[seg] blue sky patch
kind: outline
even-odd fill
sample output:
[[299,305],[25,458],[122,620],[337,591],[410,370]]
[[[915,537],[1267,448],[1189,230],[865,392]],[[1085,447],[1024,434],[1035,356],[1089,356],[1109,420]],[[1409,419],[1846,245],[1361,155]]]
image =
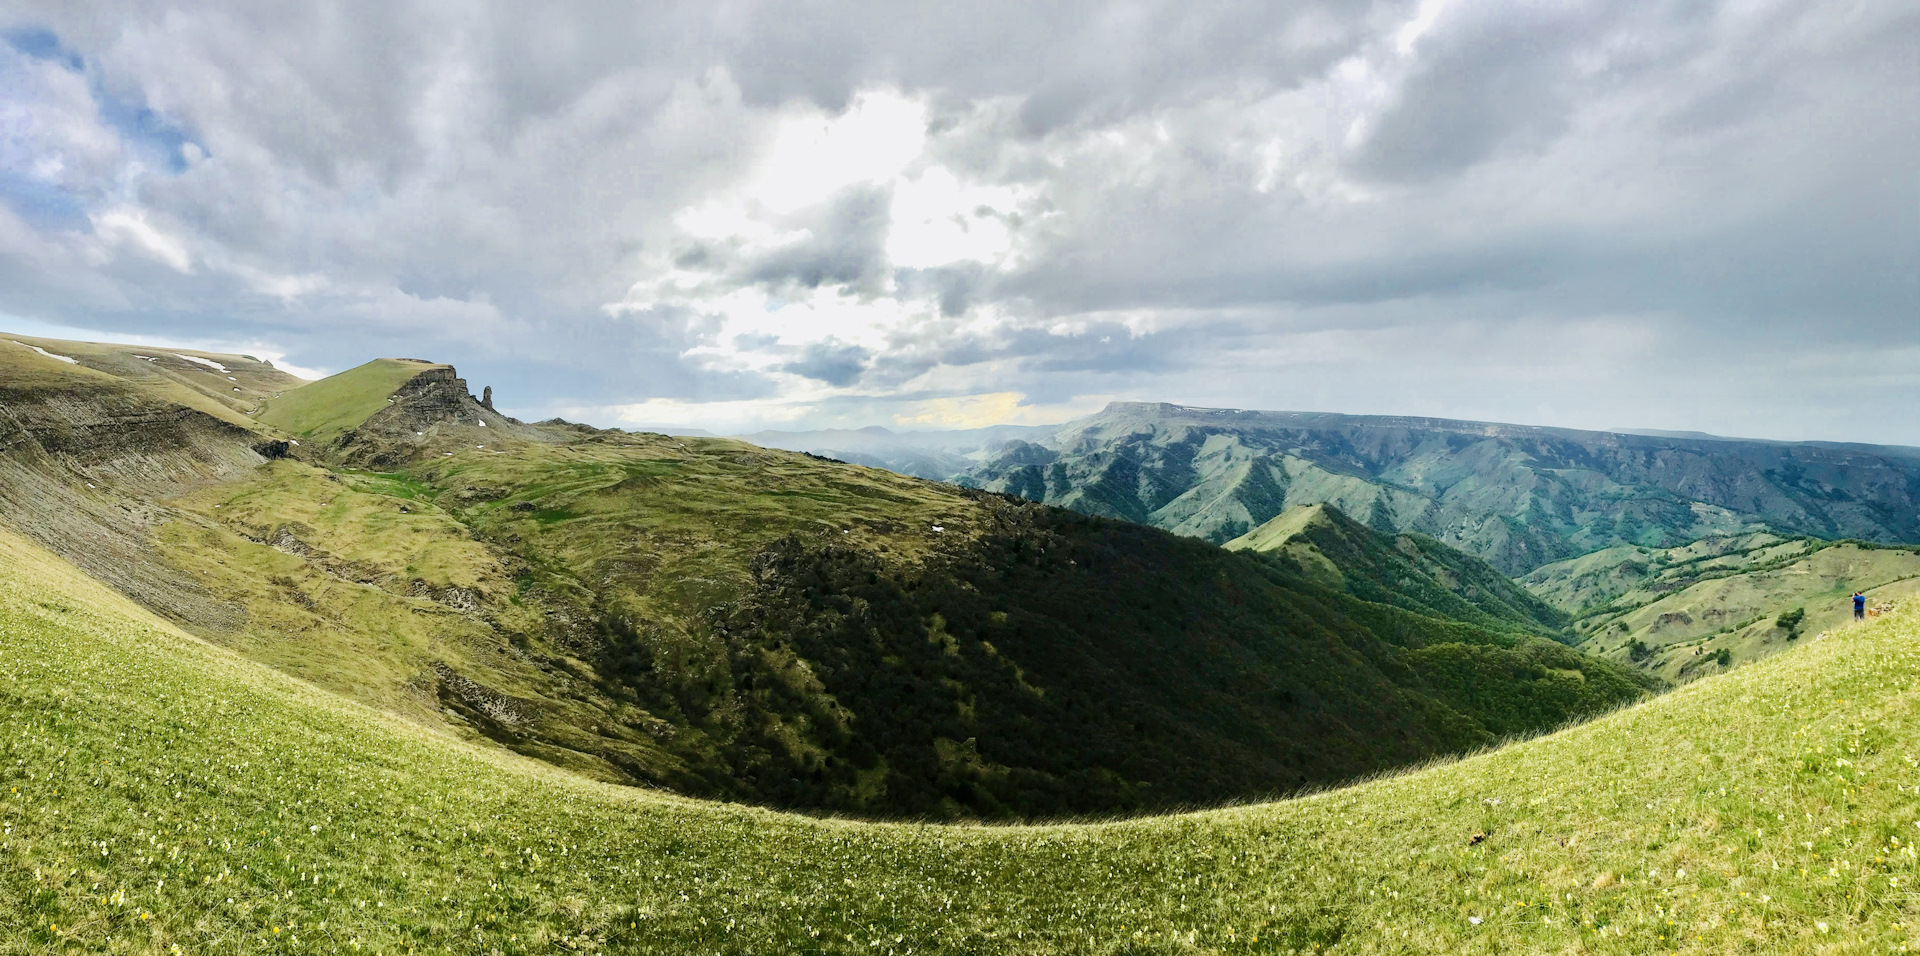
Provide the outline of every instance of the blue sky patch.
[[41,231],[90,230],[90,222],[82,205],[71,195],[57,185],[0,168],[0,200],[34,228]]
[[80,56],[65,48],[55,33],[45,28],[32,27],[0,31],[0,38],[22,53],[35,58],[63,63],[67,68],[78,71],[84,68],[84,62]]

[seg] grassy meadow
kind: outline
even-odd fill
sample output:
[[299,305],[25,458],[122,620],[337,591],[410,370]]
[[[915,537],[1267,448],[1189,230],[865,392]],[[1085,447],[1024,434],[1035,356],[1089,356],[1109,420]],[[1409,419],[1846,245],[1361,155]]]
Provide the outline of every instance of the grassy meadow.
[[1452,763],[1295,800],[1132,821],[1009,828],[842,822],[673,798],[597,783],[384,716],[187,636],[21,539],[0,534],[0,926],[0,953],[592,952],[687,953],[1888,952],[1920,941],[1914,895],[1920,799],[1914,728],[1920,723],[1920,616],[1905,610],[1575,728]]

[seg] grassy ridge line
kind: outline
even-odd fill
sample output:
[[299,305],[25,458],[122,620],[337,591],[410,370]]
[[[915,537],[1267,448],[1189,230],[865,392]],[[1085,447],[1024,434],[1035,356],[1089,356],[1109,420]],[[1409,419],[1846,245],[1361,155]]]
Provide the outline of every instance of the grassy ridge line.
[[[16,390],[92,390],[107,385],[187,407],[255,432],[262,429],[247,413],[262,400],[306,384],[302,380],[250,357],[193,350],[70,341],[0,334],[0,382]],[[30,351],[30,346],[73,360],[73,364]],[[226,368],[225,373],[193,360],[206,359]]]
[[1452,764],[1295,801],[1105,825],[1002,828],[853,824],[667,798],[597,784],[434,736],[238,659],[184,635],[19,539],[0,534],[0,919],[0,952],[43,952],[55,945],[104,952],[474,951],[547,952],[561,945],[621,952],[1264,952],[1337,945],[1338,952],[1869,952],[1914,942],[1920,911],[1909,896],[1920,796],[1911,743],[1920,715],[1920,620],[1908,611],[1580,727]]
[[386,359],[382,358],[290,391],[265,406],[255,417],[259,420],[306,439],[325,443],[358,426],[387,405],[389,397],[404,384],[423,371],[448,366],[406,359]]

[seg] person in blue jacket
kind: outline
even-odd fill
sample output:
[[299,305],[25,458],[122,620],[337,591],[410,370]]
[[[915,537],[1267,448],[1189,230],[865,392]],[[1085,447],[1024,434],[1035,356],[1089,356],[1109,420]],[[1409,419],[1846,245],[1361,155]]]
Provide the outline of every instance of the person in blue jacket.
[[1852,596],[1854,615],[1855,620],[1863,620],[1865,617],[1866,599],[1863,593],[1856,591]]

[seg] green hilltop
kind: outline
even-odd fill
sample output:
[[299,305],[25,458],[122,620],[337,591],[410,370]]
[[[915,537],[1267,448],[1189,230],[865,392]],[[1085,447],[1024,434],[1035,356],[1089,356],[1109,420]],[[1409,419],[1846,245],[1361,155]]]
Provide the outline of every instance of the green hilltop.
[[403,385],[430,369],[445,369],[449,366],[410,359],[381,358],[289,391],[267,404],[256,416],[261,421],[298,437],[319,442],[330,442],[358,426],[386,407],[393,394]]
[[1558,639],[1566,636],[1567,616],[1479,559],[1417,533],[1391,534],[1366,527],[1328,503],[1293,506],[1252,531],[1223,545],[1228,550],[1257,552],[1299,569],[1301,573],[1371,602],[1390,604],[1432,616],[1468,621],[1490,628],[1520,631]]

